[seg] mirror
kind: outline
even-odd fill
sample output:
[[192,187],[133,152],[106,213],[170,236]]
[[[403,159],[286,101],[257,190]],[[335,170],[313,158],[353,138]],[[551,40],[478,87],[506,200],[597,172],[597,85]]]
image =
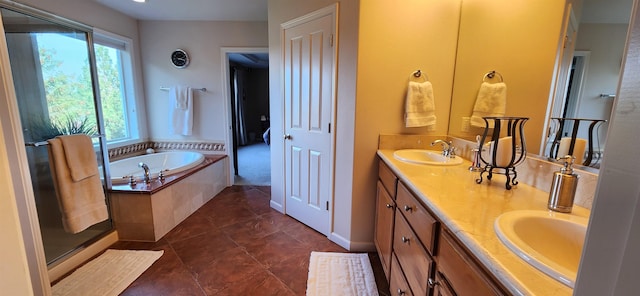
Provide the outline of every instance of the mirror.
[[[613,102],[611,95],[615,95],[633,0],[584,0],[566,4],[562,1],[551,0],[529,1],[509,1],[463,0],[449,126],[449,135],[474,141],[476,135],[482,134],[483,128],[469,123],[480,85],[485,74],[493,70],[501,74],[507,87],[507,97],[506,116],[521,116],[530,118],[525,129],[528,153],[543,156],[548,150],[548,133],[550,117],[577,117],[608,120]],[[569,46],[559,53],[558,48],[563,41],[565,30],[570,34],[572,28],[577,30],[576,37],[572,38],[575,51]],[[606,124],[598,129],[599,157],[606,137]],[[578,62],[582,62],[582,74],[578,74],[580,64],[561,63],[562,60],[573,61],[574,53]],[[586,133],[581,127],[579,137]]]

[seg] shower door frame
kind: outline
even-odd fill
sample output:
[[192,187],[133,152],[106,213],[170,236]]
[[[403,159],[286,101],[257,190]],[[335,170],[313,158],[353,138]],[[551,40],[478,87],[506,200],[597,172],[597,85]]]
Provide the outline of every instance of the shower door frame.
[[[2,180],[10,184],[9,192],[14,194],[9,198],[14,198],[19,226],[23,241],[21,245],[25,248],[26,271],[29,275],[34,295],[51,295],[50,281],[50,271],[45,257],[34,193],[32,185],[28,159],[26,153],[19,108],[10,65],[9,55],[2,18],[0,18],[0,32],[2,36],[0,44],[0,144],[6,147],[7,164],[0,169],[8,168],[10,176],[9,180]],[[0,0],[0,7],[34,17],[46,20],[53,23],[86,32],[86,37],[94,100],[100,149],[102,153],[103,163],[108,162],[108,151],[104,134],[104,121],[101,106],[93,40],[93,28],[89,26],[73,21],[11,1]],[[105,165],[104,169],[106,190],[111,187],[109,167]],[[63,261],[76,254],[73,252],[58,261]],[[102,235],[103,238],[115,229],[112,225],[112,230]],[[91,257],[90,253],[83,256]]]

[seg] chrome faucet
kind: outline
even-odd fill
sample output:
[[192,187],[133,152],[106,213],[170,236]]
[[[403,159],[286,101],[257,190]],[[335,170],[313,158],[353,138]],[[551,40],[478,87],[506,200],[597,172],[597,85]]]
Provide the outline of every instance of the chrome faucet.
[[146,184],[150,183],[150,173],[149,168],[145,163],[141,162],[137,166],[143,168],[144,172],[144,183]]
[[447,142],[443,140],[437,139],[431,143],[431,146],[434,146],[439,143],[442,145],[442,154],[443,156],[452,158],[455,157],[455,147],[453,147],[452,142],[452,141]]

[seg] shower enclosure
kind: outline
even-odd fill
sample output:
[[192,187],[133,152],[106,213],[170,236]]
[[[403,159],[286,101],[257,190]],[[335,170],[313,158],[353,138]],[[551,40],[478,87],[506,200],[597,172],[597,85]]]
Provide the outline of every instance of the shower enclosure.
[[[49,164],[46,140],[62,134],[86,133],[93,138],[94,150],[102,176],[109,176],[105,165],[106,147],[99,98],[91,28],[21,6],[0,3],[0,8],[9,54],[14,85],[17,97],[27,156],[46,260],[48,265],[70,254],[78,248],[90,244],[114,229],[110,218],[76,234],[67,233],[64,229]],[[103,188],[107,197],[106,184],[103,180]]]

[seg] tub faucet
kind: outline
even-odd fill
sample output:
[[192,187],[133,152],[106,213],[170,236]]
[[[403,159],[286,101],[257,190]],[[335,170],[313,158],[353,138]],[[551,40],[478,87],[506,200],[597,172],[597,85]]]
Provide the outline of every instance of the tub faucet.
[[451,141],[447,142],[443,140],[437,139],[431,143],[431,146],[434,146],[439,143],[442,145],[442,155],[446,157],[451,157],[452,159],[455,155],[455,146],[454,148]]
[[146,184],[150,183],[150,173],[149,168],[145,163],[141,162],[137,165],[142,168],[143,168],[144,172],[144,183]]

